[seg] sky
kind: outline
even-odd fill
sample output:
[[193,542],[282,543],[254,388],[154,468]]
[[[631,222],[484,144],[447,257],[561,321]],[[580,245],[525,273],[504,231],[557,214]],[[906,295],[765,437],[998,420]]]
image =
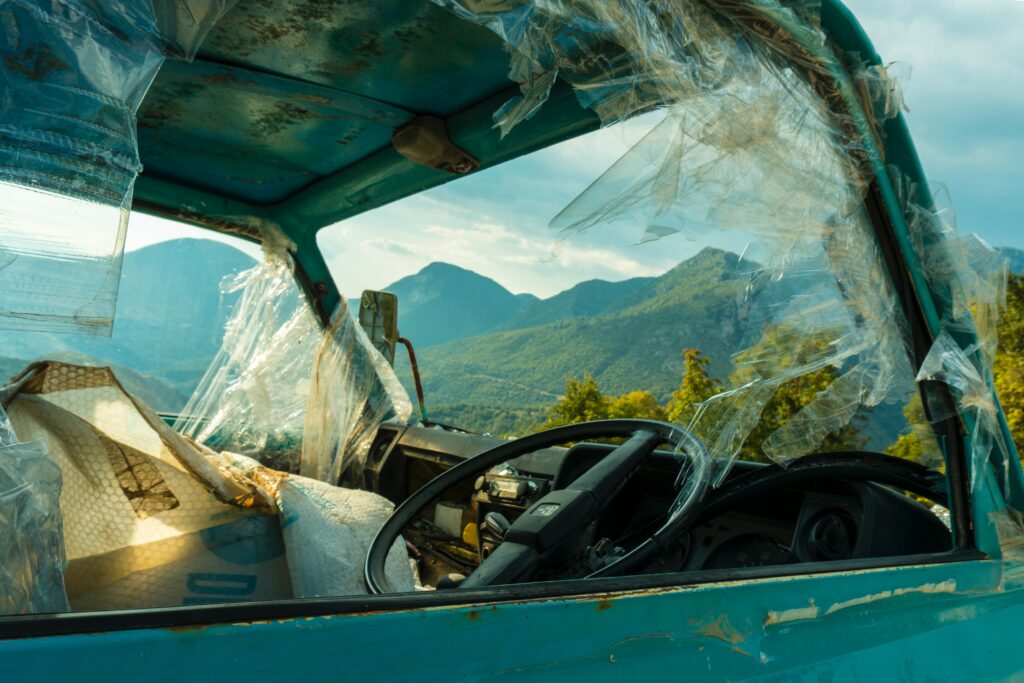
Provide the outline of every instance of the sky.
[[905,92],[909,110],[905,115],[930,183],[944,183],[957,213],[959,231],[978,234],[992,245],[1024,248],[1024,41],[1024,2],[1017,0],[845,0],[860,21],[884,61],[894,61],[911,65],[911,76]]
[[[676,236],[640,245],[643,229],[619,225],[562,240],[548,228],[548,221],[657,122],[657,114],[639,120],[579,138],[476,174],[321,230],[320,243],[340,289],[351,297],[365,288],[382,288],[434,261],[445,261],[488,275],[512,291],[548,296],[589,278],[619,280],[634,276],[659,274],[706,245],[743,250],[735,235],[695,241]],[[1021,202],[1024,186],[1024,2],[1017,0],[848,0],[848,5],[863,25],[884,60],[910,66],[910,79],[905,85],[908,123],[933,190],[945,186],[953,202],[960,232],[976,233],[992,245],[1024,248]],[[129,225],[128,249],[144,245],[168,228],[143,215]]]

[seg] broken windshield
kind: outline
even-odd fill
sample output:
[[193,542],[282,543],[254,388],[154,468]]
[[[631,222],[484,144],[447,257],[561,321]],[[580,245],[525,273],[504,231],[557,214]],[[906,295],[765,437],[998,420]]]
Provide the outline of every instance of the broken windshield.
[[[817,451],[862,449],[884,451],[941,465],[941,455],[923,414],[903,342],[900,317],[888,319],[886,334],[880,334],[881,312],[870,318],[857,309],[843,280],[855,268],[862,284],[884,297],[871,305],[893,316],[895,304],[868,238],[866,217],[830,206],[836,194],[809,187],[820,198],[798,195],[799,208],[776,217],[728,203],[695,183],[681,209],[698,214],[699,221],[662,220],[659,225],[621,207],[623,193],[663,166],[685,113],[662,111],[643,115],[406,199],[323,230],[318,238],[339,287],[351,297],[364,289],[383,289],[399,296],[398,331],[414,344],[425,395],[427,421],[508,438],[559,424],[614,417],[641,417],[687,425],[712,442],[728,434],[735,442],[719,443],[719,456],[782,461]],[[774,190],[756,166],[735,177],[743,186],[710,184],[711,190],[742,193],[744,200],[757,207],[757,190]],[[833,261],[826,250],[842,238],[841,219],[862,235],[847,248],[865,249],[869,263]],[[610,219],[587,230],[562,227],[588,202],[603,206]],[[796,210],[829,229],[821,238],[797,240]],[[408,356],[399,348],[395,366],[410,395],[415,395]],[[772,181],[796,185],[797,177]]]
[[[217,304],[206,309],[166,278],[155,288],[124,285],[142,299],[139,327],[154,334],[103,351],[105,362],[159,363],[128,394],[110,372],[59,363],[37,364],[8,393],[12,425],[19,435],[47,434],[66,472],[79,454],[70,425],[93,421],[90,459],[101,464],[127,518],[124,528],[171,529],[157,517],[179,507],[157,461],[205,480],[196,496],[243,508],[277,508],[285,529],[292,521],[276,498],[291,479],[244,458],[277,448],[268,437],[300,433],[299,462],[272,463],[325,482],[360,483],[373,445],[382,445],[414,416],[408,397],[424,385],[417,416],[430,435],[447,435],[444,427],[515,437],[551,426],[612,417],[646,417],[683,425],[705,445],[688,449],[666,517],[697,507],[709,487],[722,484],[735,458],[783,464],[817,452],[884,450],[940,469],[945,447],[928,428],[914,378],[946,383],[979,422],[975,472],[985,466],[999,424],[984,362],[995,347],[990,323],[974,346],[971,309],[983,324],[997,320],[998,288],[962,268],[943,228],[911,183],[893,171],[890,206],[871,207],[900,224],[898,262],[887,267],[879,245],[894,246],[867,210],[869,189],[889,180],[879,151],[880,127],[900,109],[899,92],[881,67],[840,64],[819,30],[814,4],[658,2],[485,3],[438,0],[434,3],[497,34],[509,53],[508,75],[519,91],[493,112],[494,144],[544,108],[557,80],[572,118],[605,128],[501,166],[482,154],[480,172],[321,231],[318,242],[348,303],[316,312],[295,290],[296,263],[320,267],[301,208],[222,205],[242,215],[197,215],[210,224],[235,226],[264,241],[257,265],[217,274]],[[388,289],[398,296],[398,327],[410,355],[399,351],[396,374],[356,323],[354,312],[362,289]],[[946,297],[941,319],[922,299],[933,354],[912,358],[909,327],[891,277],[912,277],[923,296]],[[191,382],[172,400],[153,395],[150,379]],[[178,311],[197,307],[208,320],[182,332],[171,323]],[[148,276],[184,266],[199,262],[186,254],[142,268]],[[321,304],[335,296],[330,282],[313,281],[306,294]],[[144,404],[182,412],[172,433]],[[70,545],[74,561],[104,556],[107,548]],[[117,228],[108,277],[120,270],[123,220]],[[469,543],[462,511],[453,510],[450,536]],[[421,186],[343,198],[355,207],[362,197],[397,197]],[[53,469],[35,467],[32,476],[56,489]],[[163,358],[181,343],[195,358]],[[52,504],[36,526],[57,527]],[[124,413],[148,428],[130,435]],[[383,156],[414,159],[398,144]],[[131,198],[127,188],[115,208],[120,217]],[[101,281],[108,309],[116,289]],[[154,310],[164,294],[169,311]],[[25,463],[39,463],[30,448]]]

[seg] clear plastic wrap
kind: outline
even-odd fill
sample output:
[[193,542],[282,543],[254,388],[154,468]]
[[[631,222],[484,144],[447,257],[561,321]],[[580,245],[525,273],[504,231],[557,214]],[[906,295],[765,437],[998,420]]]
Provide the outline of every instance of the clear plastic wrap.
[[928,406],[930,420],[936,423],[950,419],[965,420],[968,436],[966,444],[970,458],[971,486],[977,492],[990,472],[995,475],[1007,503],[1016,498],[1012,489],[1015,448],[1008,435],[997,401],[994,385],[993,366],[998,343],[998,325],[1006,303],[1007,259],[975,236],[957,234],[955,213],[943,188],[931,196],[905,179],[894,170],[890,170],[915,251],[943,326],[918,372],[918,380],[946,384],[956,403],[956,411],[935,402]]
[[221,286],[225,293],[239,293],[238,300],[227,323],[221,347],[183,409],[174,426],[176,430],[216,449],[232,451],[259,458],[269,451],[281,453],[283,457],[269,464],[281,469],[296,470],[315,355],[322,333],[311,309],[302,298],[295,282],[289,242],[277,228],[264,229],[264,259],[260,264],[225,281]]
[[[505,134],[543,105],[556,75],[573,86],[578,100],[608,125],[659,107],[665,111],[663,120],[550,222],[564,237],[600,227],[644,230],[640,243],[680,234],[697,240],[720,230],[758,254],[758,261],[748,263],[742,298],[737,302],[746,330],[741,343],[729,351],[736,370],[724,390],[702,404],[688,427],[707,444],[711,458],[683,472],[677,510],[683,509],[704,486],[719,484],[742,449],[771,421],[765,418],[781,388],[796,385],[810,397],[800,411],[757,438],[757,455],[782,463],[814,451],[882,404],[900,405],[914,388],[907,329],[862,199],[868,183],[867,152],[854,115],[840,103],[839,87],[827,77],[837,70],[823,47],[814,3],[568,0],[549,2],[480,3],[469,0],[433,0],[466,19],[488,27],[505,40],[510,56],[509,74],[523,93],[495,112],[495,125]],[[865,69],[859,87],[875,100],[865,118],[890,116],[904,105],[884,70]]]
[[276,227],[263,226],[264,262],[225,283],[227,290],[242,293],[228,322],[222,347],[183,410],[174,429],[216,449],[236,451],[274,466],[335,484],[350,466],[357,472],[368,451],[375,428],[386,419],[408,420],[412,405],[390,365],[373,346],[344,304],[333,316],[329,328],[323,330],[296,287],[289,242]]
[[40,443],[18,443],[6,412],[0,406],[0,614],[59,612],[68,610],[63,574],[66,564],[59,500],[62,484],[60,468]]
[[300,472],[305,476],[332,483],[341,481],[343,473],[352,468],[347,481],[357,483],[362,482],[362,468],[378,426],[385,420],[391,418],[406,422],[412,413],[412,406],[407,394],[388,362],[374,346],[342,298],[340,308],[333,314],[331,325],[324,333],[315,358],[303,429],[302,458]]
[[112,327],[127,221],[135,178],[140,171],[134,115],[166,56],[191,59],[208,30],[235,0],[154,0],[150,2],[85,2],[13,0],[0,4],[0,53],[5,67],[0,71],[0,287],[6,293],[0,311],[0,324],[6,328],[109,335]]

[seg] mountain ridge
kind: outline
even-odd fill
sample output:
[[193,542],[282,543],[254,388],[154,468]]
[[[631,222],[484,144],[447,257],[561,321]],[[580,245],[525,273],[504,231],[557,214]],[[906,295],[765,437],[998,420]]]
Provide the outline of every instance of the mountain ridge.
[[[747,285],[746,269],[757,267],[724,250],[705,249],[660,275],[614,281],[595,279],[580,282],[548,298],[512,293],[491,278],[439,261],[394,282],[388,289],[399,295],[399,329],[416,344],[429,404],[444,413],[445,406],[482,406],[536,416],[564,390],[566,375],[593,372],[603,389],[611,394],[645,388],[664,401],[676,386],[682,371],[681,350],[692,346],[709,350],[736,348],[742,328],[741,288]],[[85,355],[124,369],[127,384],[159,411],[179,409],[220,346],[225,323],[238,294],[221,291],[222,280],[256,264],[254,259],[231,246],[214,240],[184,238],[147,246],[125,254],[117,317],[112,338],[0,331],[0,370],[12,374],[39,357],[80,361]],[[722,378],[730,372],[730,359],[711,353],[711,374]],[[1024,250],[998,248],[1016,272],[1024,269]],[[405,354],[398,353],[396,368],[413,395]],[[807,287],[807,282],[795,281],[791,287]]]

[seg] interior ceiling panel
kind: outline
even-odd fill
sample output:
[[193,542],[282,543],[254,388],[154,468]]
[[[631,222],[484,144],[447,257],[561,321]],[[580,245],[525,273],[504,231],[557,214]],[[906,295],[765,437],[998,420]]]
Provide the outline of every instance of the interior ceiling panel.
[[139,118],[140,154],[147,174],[258,204],[273,204],[389,145],[392,130],[422,112],[446,117],[513,84],[506,77],[508,59],[498,39],[490,31],[461,20],[426,0],[374,2],[343,0],[240,0],[212,31],[194,63],[167,61],[146,97]]

